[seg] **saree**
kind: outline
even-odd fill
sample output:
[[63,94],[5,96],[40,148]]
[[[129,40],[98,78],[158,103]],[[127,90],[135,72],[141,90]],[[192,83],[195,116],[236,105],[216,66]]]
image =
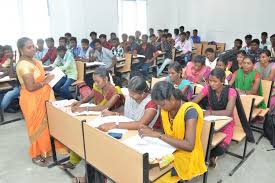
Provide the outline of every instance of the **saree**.
[[201,139],[203,124],[203,112],[201,108],[196,104],[191,102],[187,102],[182,105],[176,115],[173,122],[172,127],[169,120],[168,111],[161,110],[162,121],[163,123],[163,128],[166,135],[173,137],[177,139],[183,140],[185,135],[185,114],[191,106],[198,112],[198,118],[196,130],[196,136],[194,148],[192,152],[182,151],[184,150],[178,150],[175,152],[173,154],[175,158],[174,163],[174,167],[178,175],[179,176],[171,176],[171,172],[167,173],[153,183],[175,183],[181,180],[190,180],[195,177],[204,174],[207,170],[204,159],[203,147],[202,144]]
[[[245,79],[243,69],[239,69],[237,72],[236,78],[234,83],[234,87],[239,89],[243,91],[247,91],[252,90],[254,82],[255,75],[257,74],[257,71],[253,70],[247,74],[246,78]],[[259,96],[263,96],[263,91],[261,81],[258,90],[258,94]],[[263,101],[262,103],[260,103],[258,107],[264,109],[266,109],[266,105]]]
[[[33,64],[25,59],[21,58],[17,65],[16,70],[19,81],[21,85],[20,95],[19,102],[24,118],[26,122],[26,126],[30,142],[29,154],[32,159],[36,157],[41,156],[45,158],[50,156],[52,151],[51,147],[50,138],[47,119],[46,114],[46,108],[45,103],[50,100],[54,100],[54,94],[51,88],[48,84],[45,85],[41,88],[37,90],[33,91],[28,91],[24,85],[24,82],[22,76],[26,74],[33,74],[35,82],[38,83],[42,82],[45,78],[45,72],[42,66],[39,61],[34,61],[34,64]],[[61,154],[68,154],[67,149],[63,145],[56,141],[55,143],[56,147],[56,151]]]

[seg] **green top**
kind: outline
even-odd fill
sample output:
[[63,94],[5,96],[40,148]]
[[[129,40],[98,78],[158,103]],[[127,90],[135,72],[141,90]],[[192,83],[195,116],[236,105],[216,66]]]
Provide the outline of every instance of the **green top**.
[[[247,91],[252,90],[255,76],[256,76],[257,72],[257,71],[254,70],[248,73],[245,79],[243,69],[239,69],[237,72],[236,78],[234,84],[235,88],[237,88],[243,91]],[[259,96],[263,96],[263,92],[262,87],[261,81],[258,90],[258,94]],[[266,108],[266,104],[263,102],[259,104],[260,109],[261,108],[264,109]]]
[[75,80],[77,80],[77,70],[76,63],[72,54],[70,51],[67,51],[64,57],[65,58],[62,58],[59,56],[56,57],[54,64],[53,62],[53,67],[58,67],[66,74],[68,78]]

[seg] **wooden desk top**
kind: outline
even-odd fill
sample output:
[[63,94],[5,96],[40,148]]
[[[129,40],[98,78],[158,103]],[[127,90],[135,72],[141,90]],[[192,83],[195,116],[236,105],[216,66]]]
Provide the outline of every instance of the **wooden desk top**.
[[264,101],[264,97],[263,96],[251,95],[240,95],[241,99],[243,97],[248,97],[255,98],[255,101],[254,106],[258,106],[260,103]]

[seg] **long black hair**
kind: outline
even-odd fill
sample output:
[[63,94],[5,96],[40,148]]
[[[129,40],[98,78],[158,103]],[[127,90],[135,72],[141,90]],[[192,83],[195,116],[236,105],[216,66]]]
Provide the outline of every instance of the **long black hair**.
[[183,99],[183,95],[181,91],[180,90],[175,88],[170,82],[164,81],[160,81],[156,83],[153,88],[151,94],[152,99],[155,100],[159,101],[164,100],[169,100],[173,97],[172,96],[177,100],[181,100]]

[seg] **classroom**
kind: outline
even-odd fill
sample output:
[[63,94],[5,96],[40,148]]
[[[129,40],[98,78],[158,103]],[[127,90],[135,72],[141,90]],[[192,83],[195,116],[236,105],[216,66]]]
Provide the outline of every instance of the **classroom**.
[[275,1],[244,0],[240,1],[211,0],[79,0],[8,0],[0,8],[0,14],[3,25],[0,34],[0,183],[56,183],[212,183],[275,183],[275,43],[275,24],[272,23]]

